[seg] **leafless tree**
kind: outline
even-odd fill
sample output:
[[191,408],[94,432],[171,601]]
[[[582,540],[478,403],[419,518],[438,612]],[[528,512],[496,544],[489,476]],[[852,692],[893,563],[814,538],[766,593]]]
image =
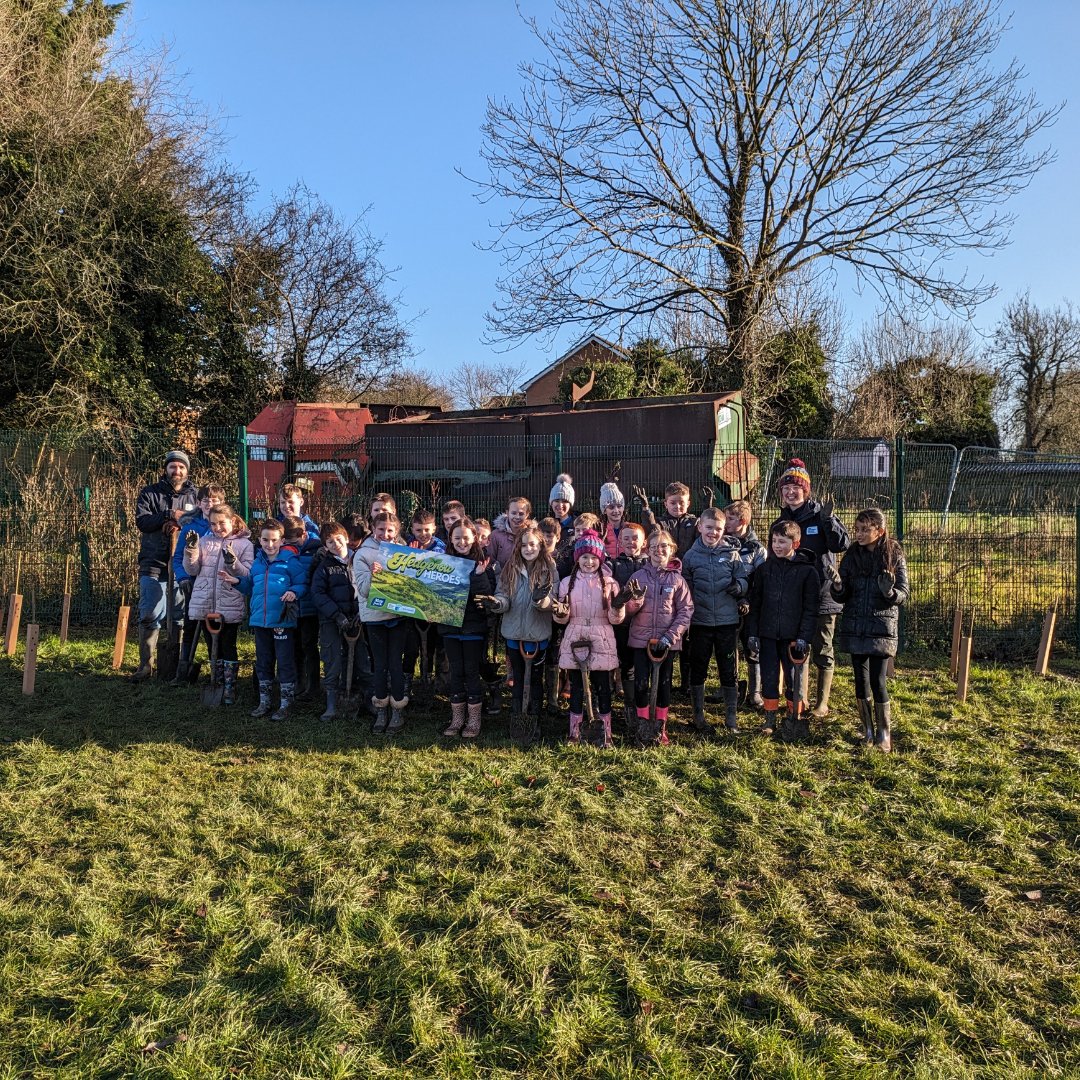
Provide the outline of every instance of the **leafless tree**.
[[374,403],[438,407],[443,410],[453,409],[455,403],[453,393],[438,376],[421,368],[400,366],[376,380],[366,392],[363,400]]
[[1020,449],[1048,452],[1080,450],[1080,319],[1070,302],[1051,309],[1039,309],[1026,293],[1008,304],[996,330],[990,354],[1011,392],[1004,424]]
[[309,400],[325,397],[328,390],[346,399],[362,400],[410,355],[409,330],[400,319],[395,298],[386,293],[392,277],[380,260],[381,244],[358,222],[343,222],[331,207],[300,183],[274,204],[240,245],[240,257],[248,262],[247,275],[261,278],[269,309],[257,311],[250,326],[255,351],[273,356],[281,376],[281,396]]
[[526,362],[514,363],[466,363],[461,365],[448,377],[447,384],[457,401],[463,408],[472,409],[501,408],[524,401],[520,386],[525,376]]
[[598,327],[648,317],[669,306],[700,310],[722,327],[725,346],[738,361],[751,397],[759,389],[754,361],[758,322],[792,274],[819,274],[842,262],[885,299],[916,298],[965,310],[989,294],[989,286],[950,275],[949,254],[960,248],[984,250],[1005,244],[1011,218],[1000,208],[1052,155],[1029,145],[1055,116],[1022,87],[1023,71],[995,57],[1003,31],[994,0],[559,0],[559,16],[550,32],[533,25],[548,58],[522,68],[525,84],[522,102],[489,101],[483,150],[490,172],[481,192],[512,207],[493,246],[504,258],[503,296],[489,318],[495,337],[516,338],[550,331],[570,321]]

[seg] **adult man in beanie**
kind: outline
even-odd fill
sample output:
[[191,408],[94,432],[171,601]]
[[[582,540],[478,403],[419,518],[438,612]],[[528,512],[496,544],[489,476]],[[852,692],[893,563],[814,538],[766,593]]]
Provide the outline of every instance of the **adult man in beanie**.
[[846,529],[833,513],[832,502],[822,503],[810,498],[811,482],[807,467],[800,459],[791,458],[779,480],[782,508],[778,521],[795,521],[801,528],[800,551],[813,553],[820,582],[820,598],[814,636],[811,645],[811,655],[818,672],[817,697],[813,715],[820,718],[827,716],[835,665],[833,641],[838,614],[844,609],[832,597],[829,578],[824,571],[825,565],[836,566],[836,555],[847,550],[851,540]]
[[[197,509],[197,490],[189,478],[190,459],[184,451],[176,449],[166,455],[163,475],[157,482],[140,489],[136,505],[136,524],[142,535],[139,553],[139,635],[140,665],[132,677],[134,681],[143,681],[151,676],[159,632],[165,622],[167,610],[168,569],[172,534],[178,530],[181,518]],[[177,588],[173,595],[174,633],[179,634],[183,615],[181,591]]]

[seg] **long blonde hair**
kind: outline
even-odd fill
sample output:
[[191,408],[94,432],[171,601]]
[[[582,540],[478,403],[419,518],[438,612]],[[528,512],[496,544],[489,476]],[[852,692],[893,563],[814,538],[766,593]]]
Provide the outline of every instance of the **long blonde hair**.
[[[507,596],[513,596],[519,574],[525,574],[531,589],[543,584],[557,584],[555,562],[548,551],[543,535],[538,527],[527,525],[516,536],[511,556],[500,572],[500,587]],[[532,563],[528,563],[521,555],[522,540],[529,535],[535,537],[539,545],[539,554]]]

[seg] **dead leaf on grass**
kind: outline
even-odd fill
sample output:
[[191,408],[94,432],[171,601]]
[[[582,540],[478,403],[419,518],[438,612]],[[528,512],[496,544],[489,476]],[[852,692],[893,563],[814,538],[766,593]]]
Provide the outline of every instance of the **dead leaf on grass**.
[[151,1042],[141,1047],[141,1053],[146,1054],[152,1054],[168,1048],[174,1045],[186,1042],[188,1038],[187,1033],[180,1033],[174,1036],[168,1037]]
[[206,918],[208,910],[206,902],[200,904],[195,913],[197,917],[202,918]]
[[1031,890],[1023,891],[1021,895],[1028,901],[1034,903],[1042,900],[1042,891],[1038,889],[1033,889]]
[[654,1003],[647,1000],[640,1001],[639,1007],[642,1014],[647,1016],[653,1014],[655,1007]]

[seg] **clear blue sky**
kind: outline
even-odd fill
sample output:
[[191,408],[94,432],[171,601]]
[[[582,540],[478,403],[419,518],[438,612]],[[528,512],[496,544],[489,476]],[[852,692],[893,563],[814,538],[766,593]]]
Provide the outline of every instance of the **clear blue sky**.
[[[439,373],[462,361],[500,359],[498,351],[481,343],[485,314],[495,298],[498,258],[475,244],[491,241],[499,207],[478,203],[472,186],[455,171],[481,176],[480,129],[488,96],[516,98],[520,83],[517,64],[539,55],[539,46],[511,0],[309,0],[131,0],[127,30],[144,49],[168,44],[173,69],[184,76],[188,93],[221,118],[231,162],[253,175],[266,199],[300,179],[350,219],[367,209],[367,227],[384,242],[384,262],[399,269],[395,278],[407,319],[412,317],[419,364]],[[974,273],[1000,285],[1001,295],[980,309],[975,325],[988,331],[1005,301],[1027,287],[1040,305],[1080,298],[1080,206],[1076,195],[1080,170],[1080,0],[1028,0],[1014,12],[1003,51],[1020,59],[1043,103],[1069,102],[1049,137],[1059,156],[1009,208],[1017,215],[1011,246],[971,265]],[[551,349],[529,340],[505,358],[526,363],[529,374],[543,367],[578,335],[571,329]],[[852,329],[873,313],[873,299],[840,294]],[[554,9],[551,0],[520,0],[521,11],[545,24]]]

